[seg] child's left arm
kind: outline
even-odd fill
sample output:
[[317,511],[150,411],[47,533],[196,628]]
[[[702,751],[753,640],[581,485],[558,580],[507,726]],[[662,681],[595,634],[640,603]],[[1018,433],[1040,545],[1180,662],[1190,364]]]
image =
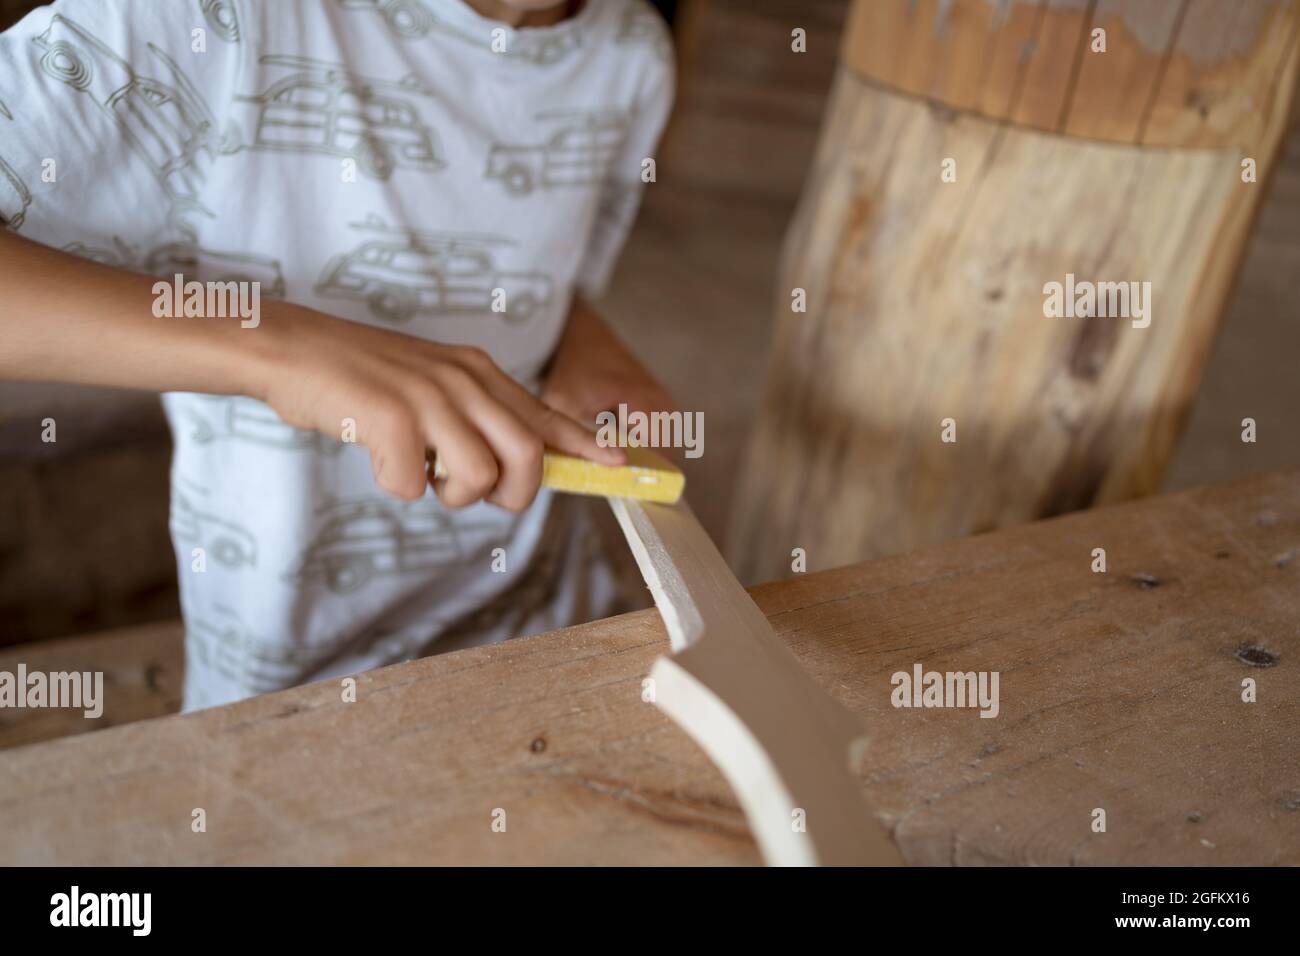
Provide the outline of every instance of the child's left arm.
[[655,176],[645,177],[671,112],[675,86],[675,69],[670,32],[657,14],[642,2],[643,25],[653,33],[652,42],[642,50],[655,51],[643,57],[644,68],[633,108],[629,112],[628,134],[604,181],[598,211],[575,282],[575,293],[564,332],[552,358],[541,397],[544,402],[583,424],[594,427],[596,415],[625,403],[631,411],[672,411],[675,405],[665,391],[590,306],[588,299],[600,299],[607,287],[617,259],[631,230],[646,182],[654,181]]
[[617,338],[607,325],[581,296],[575,295],[566,327],[549,367],[541,397],[543,402],[586,425],[595,428],[596,416],[603,411],[615,411],[620,403],[625,403],[630,411],[671,411],[675,406],[666,391]]

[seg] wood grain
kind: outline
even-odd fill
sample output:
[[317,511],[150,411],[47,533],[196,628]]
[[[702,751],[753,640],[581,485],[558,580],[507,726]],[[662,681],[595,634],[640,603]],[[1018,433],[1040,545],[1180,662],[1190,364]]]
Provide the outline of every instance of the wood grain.
[[[767,580],[788,572],[791,548],[805,548],[811,568],[833,567],[1087,506],[1155,493],[1176,447],[1282,133],[1280,121],[1248,154],[1258,159],[1259,182],[1243,182],[1238,149],[1140,149],[1007,127],[973,114],[941,109],[879,88],[844,69],[831,95],[819,149],[785,242],[769,368],[728,537],[728,556],[743,581]],[[1152,302],[1149,328],[1116,317],[1058,318],[1044,315],[1044,287],[1071,274],[1091,282],[1150,282]],[[807,313],[792,312],[788,289],[806,289]],[[956,162],[956,182],[942,182],[939,174],[946,160]],[[956,421],[956,442],[940,441],[945,419]]]
[[[1281,81],[1292,57],[1300,10],[1294,0],[856,0],[846,29],[842,51],[846,67],[867,80],[950,107],[1037,130],[1107,141],[1171,147],[1241,146],[1258,142],[1287,107],[1290,92]],[[1092,32],[1105,30],[1106,50],[1093,50]]]
[[36,743],[69,735],[93,732],[139,720],[168,715],[179,710],[184,669],[183,626],[175,619],[156,624],[123,628],[93,635],[10,646],[0,650],[0,672],[15,673],[18,663],[25,663],[29,671],[54,672],[104,672],[104,709],[100,718],[87,719],[81,710],[0,708],[0,749]]
[[[1298,864],[1300,852],[1300,474],[1293,471],[1085,513],[754,589],[754,598],[808,673],[871,728],[860,776],[865,794],[910,863],[1165,864]],[[651,610],[533,638],[413,662],[359,675],[357,703],[343,703],[336,683],[324,683],[190,715],[169,717],[0,753],[0,863],[485,863],[733,864],[759,862],[737,804],[710,760],[641,695],[641,682],[668,644],[658,616]],[[972,710],[896,709],[890,705],[890,675],[918,663],[935,670],[999,670],[1001,714],[985,720]],[[1089,571],[1095,547],[1107,548],[1108,572]],[[190,832],[194,807],[207,810],[207,833]],[[1241,681],[1258,682],[1258,703],[1241,702]],[[507,810],[507,832],[491,832],[492,809]],[[1107,833],[1091,831],[1095,808],[1107,810]]]

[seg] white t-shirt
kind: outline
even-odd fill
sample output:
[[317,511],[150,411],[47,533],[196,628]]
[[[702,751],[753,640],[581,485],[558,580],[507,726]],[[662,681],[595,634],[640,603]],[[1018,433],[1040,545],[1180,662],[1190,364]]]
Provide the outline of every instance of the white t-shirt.
[[[107,263],[170,279],[259,282],[261,292],[339,316],[447,343],[477,345],[534,391],[562,331],[574,291],[600,295],[636,213],[644,160],[652,156],[672,102],[673,67],[666,27],[644,0],[589,0],[576,16],[552,27],[515,29],[480,16],[460,0],[65,0],[35,11],[0,37],[0,219],[31,239]],[[546,492],[520,517],[485,504],[450,513],[431,496],[407,505],[377,489],[364,447],[289,428],[264,404],[241,398],[172,393],[163,399],[175,438],[170,516],[187,631],[186,709],[407,659],[429,650],[495,641],[609,613],[616,595],[591,536]],[[238,318],[159,318],[160,323]]]

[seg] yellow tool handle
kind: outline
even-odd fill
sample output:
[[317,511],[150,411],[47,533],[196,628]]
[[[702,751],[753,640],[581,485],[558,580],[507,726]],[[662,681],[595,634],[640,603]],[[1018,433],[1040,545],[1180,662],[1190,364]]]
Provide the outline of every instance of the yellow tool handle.
[[[685,477],[677,467],[650,449],[635,447],[625,449],[628,461],[623,465],[607,466],[549,449],[544,453],[542,485],[562,492],[613,497],[626,497],[671,504],[679,500],[684,490]],[[440,458],[432,453],[433,477],[444,478],[449,474]]]

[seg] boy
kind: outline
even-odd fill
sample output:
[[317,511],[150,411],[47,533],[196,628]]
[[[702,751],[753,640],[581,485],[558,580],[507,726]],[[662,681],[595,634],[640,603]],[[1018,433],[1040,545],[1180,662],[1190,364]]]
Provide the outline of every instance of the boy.
[[[35,11],[0,38],[0,197],[0,371],[0,376],[159,389],[175,439],[171,523],[187,632],[186,710],[382,665],[430,650],[498,640],[605,615],[616,609],[613,577],[596,555],[590,530],[538,487],[543,446],[615,465],[624,459],[582,426],[608,407],[664,408],[663,393],[582,300],[601,294],[639,202],[639,185],[672,103],[672,67],[665,27],[643,0],[65,0]],[[425,456],[434,448],[449,472],[430,489]]]

